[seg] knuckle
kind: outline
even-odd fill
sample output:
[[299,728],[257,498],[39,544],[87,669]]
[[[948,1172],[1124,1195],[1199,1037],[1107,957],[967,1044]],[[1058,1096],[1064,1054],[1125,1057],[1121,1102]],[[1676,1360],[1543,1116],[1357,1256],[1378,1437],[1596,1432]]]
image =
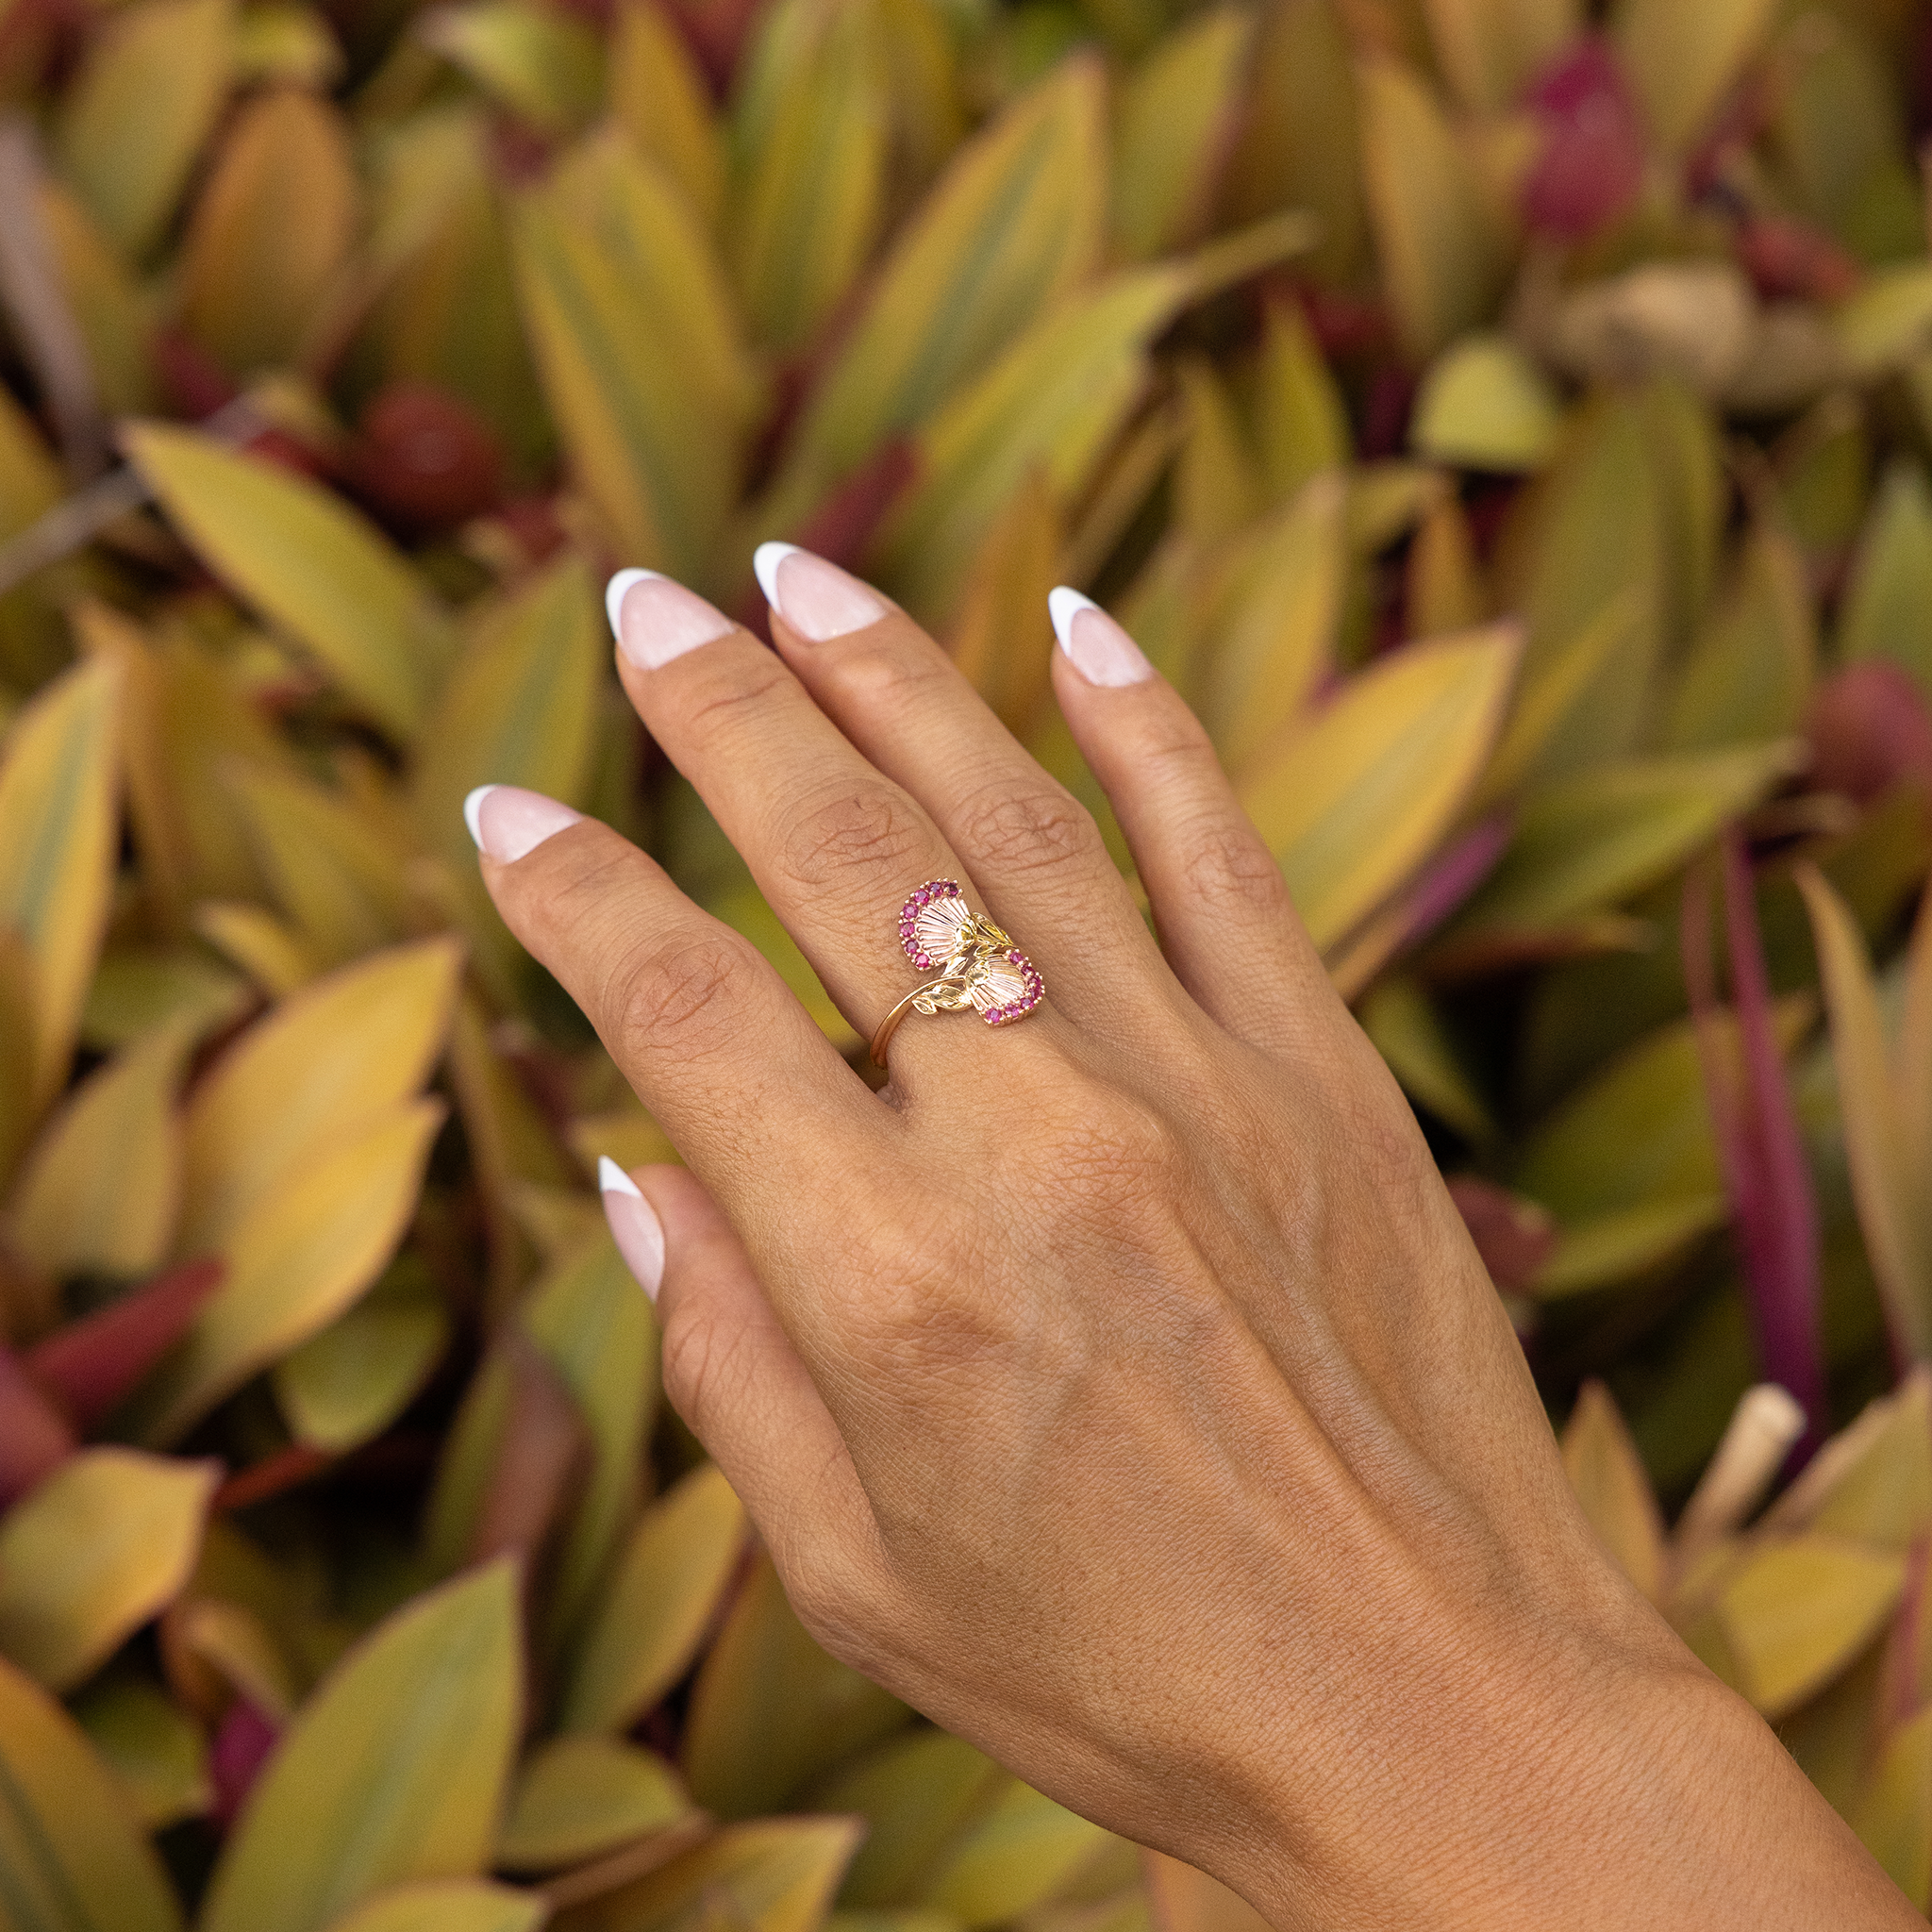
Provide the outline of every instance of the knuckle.
[[1192,849],[1186,874],[1190,889],[1206,908],[1218,911],[1235,910],[1272,919],[1286,918],[1291,910],[1290,893],[1277,861],[1247,822],[1218,815],[1198,828],[1191,842]]
[[725,1410],[748,1392],[749,1370],[741,1348],[720,1331],[720,1325],[699,1303],[677,1305],[665,1324],[660,1347],[661,1376],[667,1397],[680,1417],[703,1439],[710,1416]]
[[866,875],[898,874],[919,855],[932,851],[927,827],[908,799],[888,784],[862,784],[846,786],[798,815],[781,833],[779,862],[786,876],[801,888],[822,888],[858,873]]
[[988,786],[969,801],[961,814],[961,847],[971,860],[1006,874],[1069,865],[1089,866],[1104,858],[1103,840],[1092,815],[1063,789],[1049,783],[1015,789],[1008,785]]
[[743,943],[728,933],[706,933],[631,950],[610,973],[601,1004],[607,1038],[617,1043],[620,1063],[627,1055],[649,1056],[674,1049],[686,1054],[701,1052],[730,1024],[730,993],[748,962]]
[[745,722],[765,709],[790,679],[790,674],[779,660],[765,654],[767,660],[748,669],[733,654],[717,658],[714,667],[695,675],[678,708],[678,731],[681,738],[693,746],[712,746],[744,728]]

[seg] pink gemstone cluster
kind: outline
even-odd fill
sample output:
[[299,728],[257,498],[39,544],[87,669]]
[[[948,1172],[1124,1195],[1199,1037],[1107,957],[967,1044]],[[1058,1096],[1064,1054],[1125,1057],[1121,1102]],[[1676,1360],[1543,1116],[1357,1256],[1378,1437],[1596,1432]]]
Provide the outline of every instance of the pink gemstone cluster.
[[1006,952],[1005,960],[1017,971],[1024,990],[1006,1003],[984,1009],[983,1017],[988,1024],[997,1026],[1023,1018],[1039,1005],[1044,991],[1043,979],[1027,957],[1016,948]]
[[[927,949],[927,940],[933,936],[934,922],[928,922],[926,931],[922,934],[919,916],[931,905],[947,900],[963,900],[963,891],[958,882],[948,879],[935,879],[923,884],[908,898],[902,909],[899,924],[902,945],[911,962],[922,971],[935,971],[945,963],[944,956],[935,958]],[[961,921],[947,922],[956,933]]]

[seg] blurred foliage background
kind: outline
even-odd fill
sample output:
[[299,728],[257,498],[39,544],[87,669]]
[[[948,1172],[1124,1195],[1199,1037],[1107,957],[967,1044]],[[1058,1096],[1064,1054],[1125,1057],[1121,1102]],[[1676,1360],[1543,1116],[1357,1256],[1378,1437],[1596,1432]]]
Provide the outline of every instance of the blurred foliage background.
[[1932,123],[1932,26],[1914,0],[0,0],[0,1923],[13,1932],[1243,1932],[1253,1915],[1215,1885],[1074,1818],[814,1649],[722,1481],[657,1398],[654,1323],[606,1238],[590,1169],[669,1153],[566,1000],[511,944],[481,894],[458,802],[480,781],[531,784],[618,824],[771,955],[836,1039],[857,1048],[726,845],[619,700],[595,587],[616,563],[660,566],[760,624],[751,547],[785,536],[866,572],[936,630],[1014,731],[1103,813],[1047,694],[1046,590],[1064,579],[1107,600],[1206,718],[1336,977],[1413,1101],[1523,1337],[1591,1519],[1696,1651],[1756,1704],[1923,1909],[1932,1872],[1932,276],[1918,142]]

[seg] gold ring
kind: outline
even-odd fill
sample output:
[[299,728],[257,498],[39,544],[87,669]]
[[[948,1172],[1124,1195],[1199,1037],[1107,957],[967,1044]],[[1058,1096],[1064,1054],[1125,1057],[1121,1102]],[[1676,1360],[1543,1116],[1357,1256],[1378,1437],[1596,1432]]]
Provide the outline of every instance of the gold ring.
[[872,1062],[883,1069],[889,1040],[908,1012],[929,1014],[973,1008],[991,1026],[1009,1024],[1032,1012],[1044,996],[1043,979],[1030,960],[996,924],[969,908],[958,881],[937,878],[921,885],[906,901],[899,917],[899,939],[908,957],[920,971],[937,974],[904,996],[884,1018],[870,1042]]

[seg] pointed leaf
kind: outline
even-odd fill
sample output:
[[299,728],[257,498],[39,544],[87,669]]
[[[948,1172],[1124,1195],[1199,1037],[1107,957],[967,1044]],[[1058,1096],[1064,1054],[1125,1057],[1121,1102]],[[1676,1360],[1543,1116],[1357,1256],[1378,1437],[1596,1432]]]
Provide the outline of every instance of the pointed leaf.
[[51,1690],[64,1691],[86,1678],[133,1632],[172,1602],[192,1573],[218,1466],[179,1461],[116,1446],[80,1451],[11,1508],[0,1524],[0,1651]]
[[1502,336],[1480,334],[1465,336],[1443,353],[1428,370],[1417,400],[1409,439],[1416,453],[1437,461],[1479,470],[1505,473],[1538,469],[1553,452],[1558,436],[1558,403],[1545,377],[1520,349]]
[[639,150],[655,161],[684,192],[707,227],[716,224],[724,190],[724,160],[720,133],[706,80],[684,38],[658,0],[626,0],[618,12],[608,53],[610,111]]
[[1253,431],[1269,497],[1284,501],[1318,473],[1345,467],[1354,455],[1352,432],[1341,392],[1299,306],[1274,303],[1269,308],[1255,384]]
[[1932,650],[1922,617],[1932,597],[1932,493],[1918,464],[1900,460],[1889,470],[1874,498],[1843,603],[1838,634],[1840,653],[1846,662],[1882,657],[1902,663],[1918,677],[1922,690],[1932,697]]
[[1861,1840],[1917,1911],[1925,1912],[1932,1904],[1932,1708],[1927,1708],[1896,1729],[1888,1740],[1851,1818]]
[[970,1928],[999,1924],[1043,1904],[1093,1856],[1107,1839],[1105,1830],[1015,1779],[947,1853],[924,1888],[920,1902],[958,1919]]
[[589,24],[561,9],[531,4],[527,0],[470,0],[470,4],[435,8],[422,16],[415,30],[427,44],[469,75],[486,92],[540,133],[553,138],[573,132],[590,121],[599,108],[604,83],[604,48]]
[[1792,541],[1774,529],[1759,528],[1748,541],[1727,596],[1708,617],[1679,673],[1668,705],[1660,743],[1668,749],[1688,750],[1772,739],[1796,732],[1803,723],[1815,672],[1817,646],[1811,599],[1802,556]]
[[587,1859],[675,1821],[690,1807],[672,1767],[654,1755],[609,1738],[580,1736],[553,1739],[533,1750],[520,1770],[495,1855],[497,1864],[510,1871],[542,1871]]
[[1663,1524],[1650,1481],[1616,1406],[1600,1381],[1586,1383],[1561,1440],[1564,1467],[1586,1517],[1625,1574],[1653,1603],[1660,1599],[1664,1574]]
[[560,1724],[571,1732],[625,1730],[654,1706],[688,1669],[741,1560],[746,1535],[744,1508],[715,1466],[706,1465],[690,1474],[655,1504],[635,1527],[577,1650],[575,1664],[563,1703]]
[[819,1809],[860,1815],[867,1823],[866,1838],[849,1871],[839,1899],[843,1909],[864,1910],[907,1907],[925,1897],[941,1860],[975,1823],[986,1816],[1013,1782],[1008,1774],[971,1745],[942,1732],[923,1729],[881,1746],[821,1788],[813,1799]]
[[1424,0],[1424,9],[1440,62],[1462,107],[1474,113],[1497,113],[1513,107],[1528,83],[1581,30],[1584,10],[1578,0]]
[[1279,860],[1304,922],[1318,946],[1332,946],[1418,868],[1447,832],[1490,752],[1501,721],[1520,647],[1513,627],[1499,627],[1406,648],[1356,678],[1324,708],[1281,741],[1241,786],[1242,803]]
[[541,1895],[478,1880],[448,1880],[393,1887],[376,1892],[330,1925],[327,1932],[536,1932],[549,1916],[549,1907]]
[[203,1932],[316,1932],[382,1888],[418,1879],[457,1878],[478,1874],[489,1857],[511,1764],[521,1704],[515,1577],[508,1565],[495,1565],[411,1601],[349,1653],[299,1711],[256,1786],[217,1867],[201,1922]]
[[1706,125],[1724,93],[1770,25],[1774,9],[1771,0],[1707,0],[1694,8],[1680,8],[1666,0],[1620,0],[1613,22],[1618,50],[1653,135],[1669,150],[1680,154],[1688,150]]
[[11,829],[0,845],[0,929],[9,928],[25,941],[30,975],[34,1047],[29,1089],[36,1111],[63,1085],[108,911],[118,837],[116,799],[118,678],[112,665],[98,661],[78,666],[48,685],[16,716],[0,745],[0,824]]
[[341,1453],[377,1436],[400,1414],[431,1373],[448,1346],[452,1326],[444,1302],[430,1280],[400,1268],[342,1315],[275,1362],[273,1377],[276,1400],[296,1441],[330,1453]]
[[205,1812],[212,1795],[208,1776],[206,1741],[197,1724],[153,1683],[130,1673],[109,1672],[74,1700],[74,1715],[131,1801],[141,1823],[152,1831]]
[[182,1932],[182,1915],[161,1864],[137,1824],[125,1793],[67,1712],[25,1674],[0,1660],[0,1867],[7,1874],[9,1919],[37,1932]]
[[423,579],[377,530],[332,491],[268,462],[226,449],[189,430],[150,423],[123,432],[128,455],[187,541],[235,592],[308,650],[378,723],[400,738],[410,738],[421,724],[448,652],[447,617]]

